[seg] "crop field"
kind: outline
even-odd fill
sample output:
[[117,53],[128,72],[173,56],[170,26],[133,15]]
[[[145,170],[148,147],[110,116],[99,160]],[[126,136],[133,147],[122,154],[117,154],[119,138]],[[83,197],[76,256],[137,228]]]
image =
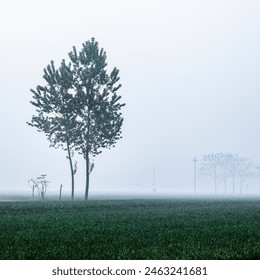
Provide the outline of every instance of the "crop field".
[[139,199],[74,201],[76,202],[66,201],[62,202],[56,201],[32,201],[0,202],[0,259],[98,259],[137,259],[165,259],[250,259],[260,259],[260,199],[182,199]]

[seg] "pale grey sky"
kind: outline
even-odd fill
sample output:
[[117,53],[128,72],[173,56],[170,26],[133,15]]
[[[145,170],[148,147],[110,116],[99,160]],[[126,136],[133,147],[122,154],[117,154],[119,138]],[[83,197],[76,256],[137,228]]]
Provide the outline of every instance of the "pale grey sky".
[[[107,53],[109,67],[119,67],[122,86],[120,92],[126,105],[123,111],[125,119],[123,127],[123,139],[119,141],[114,149],[105,151],[96,158],[96,165],[91,177],[90,192],[115,190],[122,191],[142,190],[147,193],[152,189],[152,171],[155,167],[157,191],[173,190],[192,191],[193,183],[193,167],[192,158],[196,155],[200,161],[204,154],[219,152],[233,152],[250,158],[260,164],[260,20],[260,1],[246,0],[182,0],[176,1],[170,0],[148,1],[144,0],[118,1],[96,0],[50,1],[10,0],[0,2],[0,32],[1,44],[0,85],[1,91],[0,114],[1,119],[0,126],[1,132],[0,191],[17,189],[29,192],[28,179],[46,172],[51,182],[51,189],[58,192],[59,184],[64,184],[64,190],[70,191],[69,167],[64,151],[51,149],[44,135],[26,125],[34,112],[33,106],[29,103],[31,99],[30,89],[44,83],[42,77],[43,69],[53,59],[57,66],[75,44],[79,49],[83,43],[94,36]],[[84,189],[84,162],[79,156],[79,169],[76,175],[76,193],[81,194]],[[198,187],[201,191],[205,191],[205,181],[202,188],[204,178],[199,178]]]

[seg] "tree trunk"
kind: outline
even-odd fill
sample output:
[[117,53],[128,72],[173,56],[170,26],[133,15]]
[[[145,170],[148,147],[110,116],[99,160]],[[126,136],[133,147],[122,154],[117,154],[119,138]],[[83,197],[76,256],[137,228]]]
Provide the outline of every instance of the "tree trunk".
[[215,166],[214,175],[214,182],[215,190],[215,194],[217,194],[217,171]]
[[227,179],[225,175],[224,182],[225,194],[227,193]]
[[235,177],[234,173],[232,177],[233,185],[233,194],[235,194]]
[[[87,119],[87,133],[85,151],[86,169],[86,180],[85,197],[85,201],[88,200],[89,190],[89,177],[90,173],[89,158],[89,144],[90,126],[90,109],[88,106]],[[88,93],[89,95],[89,92]]]
[[89,163],[89,155],[87,151],[85,156],[86,164],[86,181],[85,196],[85,200],[88,200],[89,188],[89,176],[90,172]]
[[71,199],[74,200],[74,175],[73,164],[71,154],[70,148],[68,140],[67,141],[67,147],[68,157],[70,165],[71,177],[71,182],[72,186],[71,184],[72,189],[71,190]]
[[60,187],[60,192],[59,199],[61,202],[62,189],[62,183]]
[[242,194],[243,190],[243,181],[240,177],[240,194]]

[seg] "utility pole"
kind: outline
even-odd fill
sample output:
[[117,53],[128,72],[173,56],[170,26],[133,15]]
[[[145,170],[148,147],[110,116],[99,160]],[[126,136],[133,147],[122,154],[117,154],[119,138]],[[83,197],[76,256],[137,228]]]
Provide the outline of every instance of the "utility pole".
[[60,186],[60,192],[59,199],[61,202],[62,189],[62,183]]
[[196,165],[198,161],[196,158],[196,155],[193,160],[194,164],[194,192],[196,195]]
[[155,183],[155,168],[153,168],[153,192],[156,192]]

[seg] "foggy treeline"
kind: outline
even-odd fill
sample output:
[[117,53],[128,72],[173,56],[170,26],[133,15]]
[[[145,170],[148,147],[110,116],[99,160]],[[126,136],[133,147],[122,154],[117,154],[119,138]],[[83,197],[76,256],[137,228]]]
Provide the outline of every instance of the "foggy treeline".
[[239,183],[239,193],[243,193],[246,185],[247,179],[259,176],[260,174],[260,167],[253,162],[249,158],[240,156],[238,154],[226,153],[213,153],[204,156],[199,170],[201,175],[212,177],[214,181],[214,190],[216,194],[218,191],[218,187],[219,183],[224,184],[224,192],[227,193],[228,191],[228,181],[231,180],[232,190],[233,195],[237,192],[236,185],[236,181],[240,182]]

